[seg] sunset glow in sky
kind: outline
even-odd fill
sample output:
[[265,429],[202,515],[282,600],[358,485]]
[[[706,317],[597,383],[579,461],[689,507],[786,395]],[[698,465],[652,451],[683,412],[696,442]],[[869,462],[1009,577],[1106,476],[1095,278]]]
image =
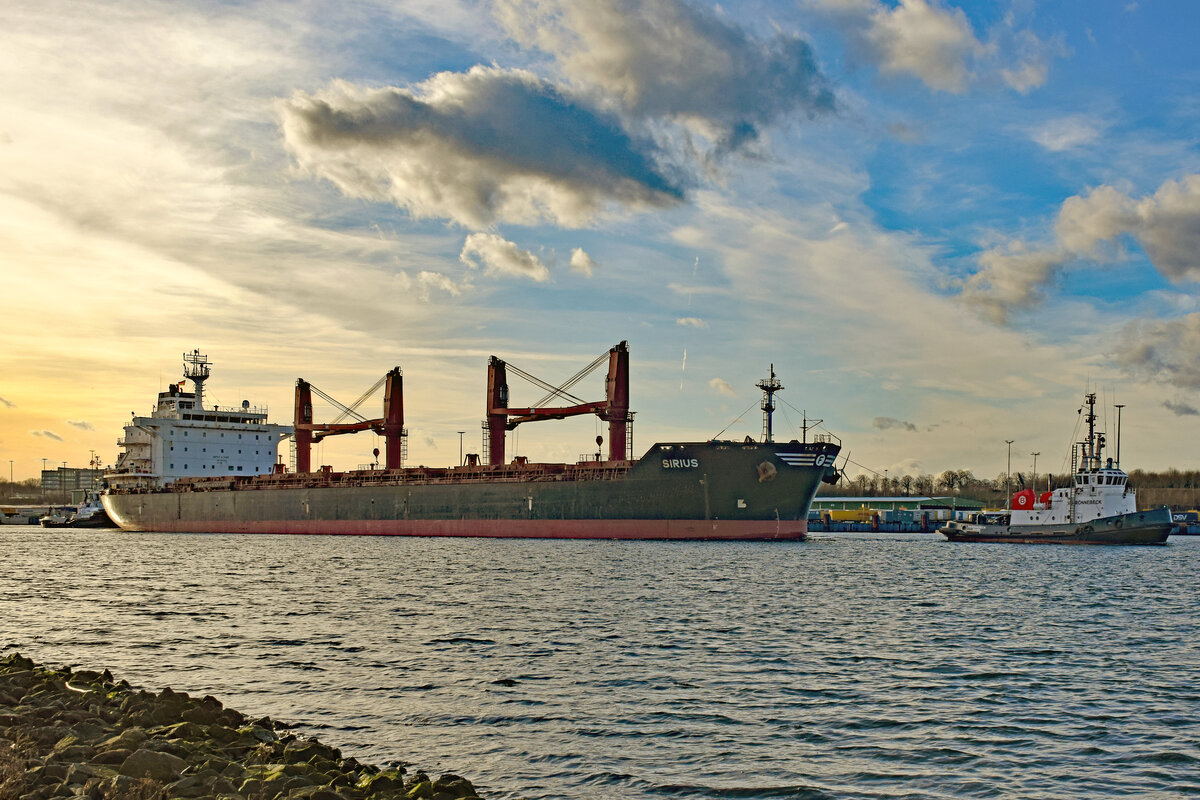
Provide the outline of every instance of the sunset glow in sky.
[[[1014,469],[1064,469],[1083,392],[1123,405],[1121,453],[1125,468],[1195,468],[1200,409],[1200,69],[1193,2],[768,0],[714,4],[689,0],[401,0],[395,3],[9,0],[0,10],[0,260],[6,299],[0,317],[0,455],[20,481],[48,465],[86,466],[91,450],[111,465],[129,413],[148,414],[158,391],[181,378],[181,353],[197,348],[214,362],[209,402],[270,406],[272,422],[289,423],[297,376],[349,404],[394,365],[404,367],[409,464],[449,465],[479,448],[489,354],[558,384],[622,339],[630,342],[636,453],[662,440],[698,440],[731,437],[760,434],[757,382],[773,367],[785,386],[775,432],[795,437],[804,411],[842,439],[853,463],[896,476],[965,467],[986,478],[1003,471],[1011,438]],[[569,461],[595,449],[595,419],[525,425],[508,449],[536,460]],[[330,439],[313,457],[341,469],[365,464],[380,441],[362,435]],[[543,393],[512,378],[513,403],[535,403]],[[585,401],[603,398],[603,374],[576,387]]]

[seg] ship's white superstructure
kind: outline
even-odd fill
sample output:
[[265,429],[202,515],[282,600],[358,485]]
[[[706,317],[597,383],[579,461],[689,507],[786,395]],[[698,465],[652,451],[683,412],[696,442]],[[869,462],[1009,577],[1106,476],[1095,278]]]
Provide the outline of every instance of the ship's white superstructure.
[[1029,488],[1013,495],[1010,525],[1044,525],[1068,522],[1082,523],[1101,518],[1131,513],[1137,511],[1135,491],[1127,485],[1128,477],[1124,471],[1112,465],[1111,458],[1103,468],[1081,470],[1074,473],[1073,485],[1043,493],[1035,499],[1034,491]]
[[267,422],[267,409],[251,407],[245,400],[239,408],[215,406],[206,408],[203,401],[203,385],[211,371],[206,356],[194,351],[184,355],[185,377],[193,382],[195,391],[186,393],[183,380],[159,394],[156,408],[147,416],[133,416],[117,446],[122,448],[115,469],[104,477],[111,488],[152,487],[161,486],[183,477],[243,476],[270,473],[275,469],[279,442],[292,434],[292,427]]

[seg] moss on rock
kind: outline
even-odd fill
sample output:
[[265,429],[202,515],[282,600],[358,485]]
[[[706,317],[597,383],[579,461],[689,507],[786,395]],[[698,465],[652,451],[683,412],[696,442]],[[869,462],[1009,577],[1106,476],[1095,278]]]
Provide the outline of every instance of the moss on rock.
[[16,653],[0,659],[0,799],[45,800],[56,797],[81,797],[93,800],[184,800],[188,798],[220,798],[244,800],[478,800],[472,783],[449,773],[433,781],[422,771],[408,777],[403,767],[386,769],[362,763],[317,740],[293,735],[268,717],[251,721],[209,695],[198,700],[168,687],[156,694],[114,680],[109,671],[50,669]]

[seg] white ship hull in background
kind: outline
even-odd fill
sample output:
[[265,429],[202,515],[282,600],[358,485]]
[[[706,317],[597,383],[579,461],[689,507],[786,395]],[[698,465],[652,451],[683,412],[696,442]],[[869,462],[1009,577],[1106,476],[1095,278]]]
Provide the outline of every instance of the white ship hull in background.
[[1167,507],[1137,511],[1135,491],[1128,486],[1128,476],[1112,459],[1102,460],[1105,436],[1095,430],[1095,393],[1086,394],[1088,438],[1072,450],[1073,484],[1037,495],[1031,488],[1014,493],[1009,512],[984,512],[967,521],[952,521],[938,531],[951,541],[968,542],[1157,545],[1165,544],[1174,526],[1170,511]]

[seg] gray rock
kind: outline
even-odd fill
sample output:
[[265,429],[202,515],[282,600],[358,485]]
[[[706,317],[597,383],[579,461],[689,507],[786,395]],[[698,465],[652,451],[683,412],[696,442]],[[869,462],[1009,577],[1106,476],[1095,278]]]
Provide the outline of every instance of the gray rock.
[[98,769],[88,764],[77,763],[69,766],[64,782],[68,784],[83,784],[100,774]]
[[459,776],[452,774],[444,774],[433,782],[434,798],[445,798],[449,800],[456,800],[460,798],[472,798],[477,796],[476,790],[471,782]]
[[109,739],[101,744],[102,748],[115,750],[119,749],[137,750],[149,737],[148,733],[141,727],[134,726],[126,729],[116,736]]
[[49,764],[47,765],[30,771],[30,775],[34,776],[39,785],[44,785],[48,783],[58,784],[66,778],[70,766],[63,764]]
[[237,787],[229,780],[223,777],[219,777],[210,783],[210,790],[215,793],[222,794],[232,794],[237,791]]
[[263,793],[264,782],[255,778],[249,778],[242,783],[239,790],[242,795],[247,797],[259,795]]
[[92,758],[92,763],[97,764],[114,765],[118,765],[124,762],[133,751],[128,748],[116,748],[118,749],[105,750],[99,753]]
[[289,800],[346,800],[345,796],[338,792],[327,786],[314,786],[300,789],[290,794]]
[[144,749],[140,749],[133,752],[121,765],[118,771],[123,775],[134,778],[146,777],[166,783],[176,780],[188,763],[181,758],[167,753]]
[[290,793],[297,789],[314,785],[311,779],[302,775],[295,775],[287,779],[282,786],[282,791]]
[[248,728],[248,732],[256,741],[263,743],[268,743],[276,740],[275,734],[271,731],[258,725],[252,725]]
[[94,748],[87,745],[72,745],[61,748],[56,748],[48,757],[49,760],[62,763],[68,763],[84,761],[90,761],[94,754]]

